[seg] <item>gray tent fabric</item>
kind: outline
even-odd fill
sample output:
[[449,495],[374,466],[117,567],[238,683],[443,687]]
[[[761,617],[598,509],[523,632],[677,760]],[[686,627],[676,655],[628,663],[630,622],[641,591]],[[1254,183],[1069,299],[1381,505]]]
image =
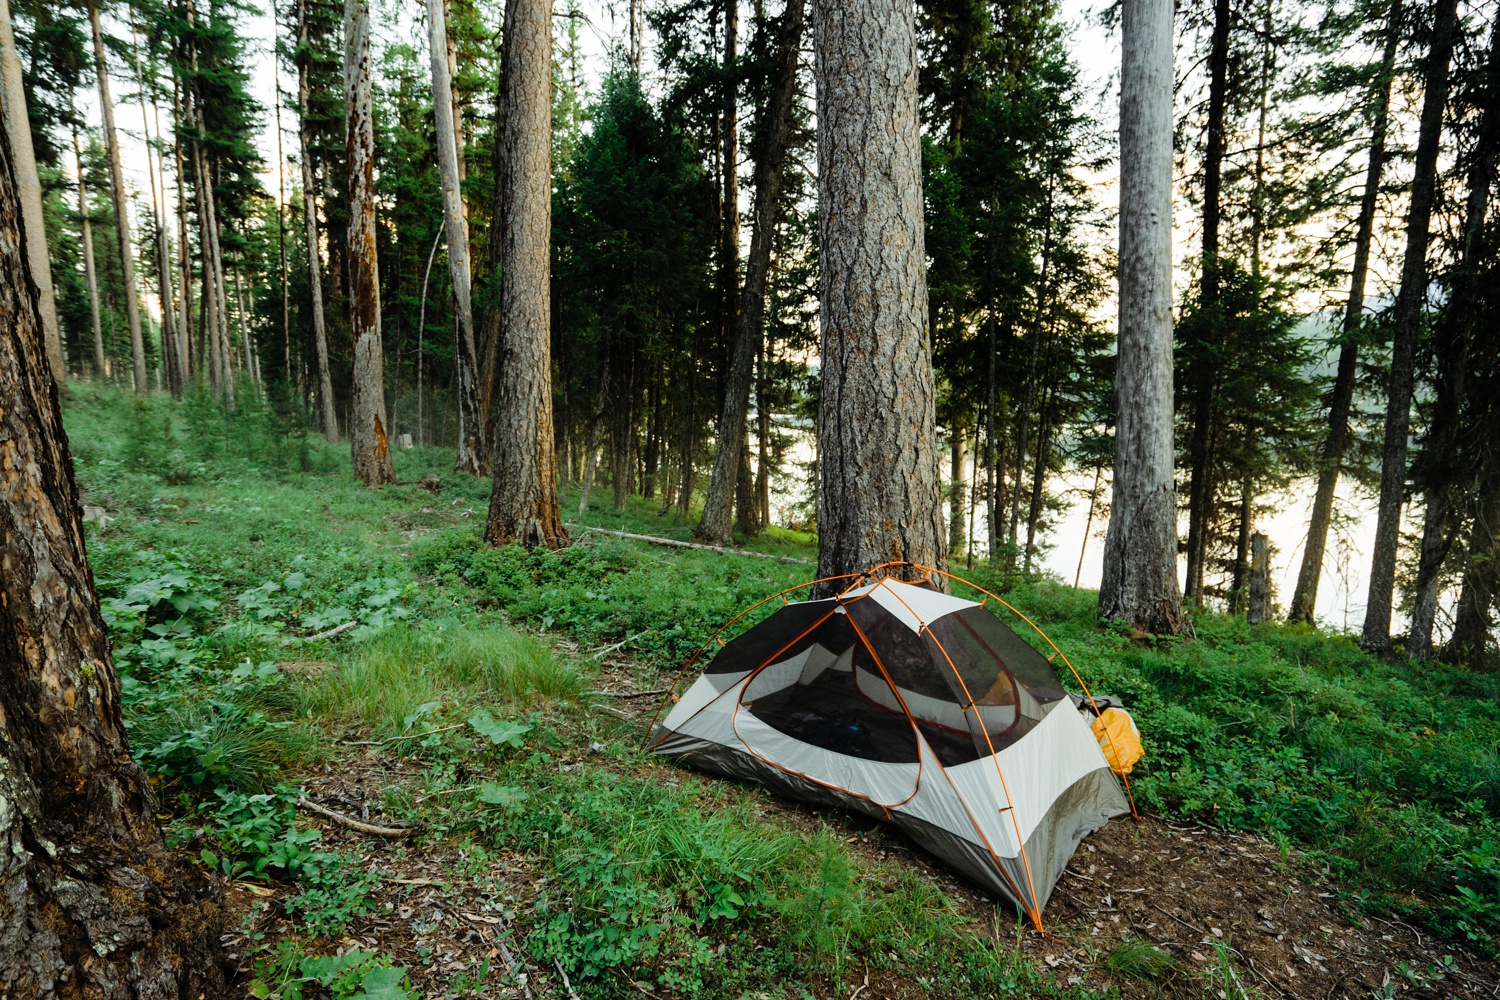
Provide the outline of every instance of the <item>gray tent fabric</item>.
[[790,603],[724,645],[655,729],[648,743],[654,752],[708,772],[762,784],[794,799],[856,810],[891,822],[957,873],[1025,911],[1040,927],[1040,913],[1081,839],[1131,809],[1095,738],[1046,659],[979,604],[926,587],[883,578],[851,588],[833,599]]

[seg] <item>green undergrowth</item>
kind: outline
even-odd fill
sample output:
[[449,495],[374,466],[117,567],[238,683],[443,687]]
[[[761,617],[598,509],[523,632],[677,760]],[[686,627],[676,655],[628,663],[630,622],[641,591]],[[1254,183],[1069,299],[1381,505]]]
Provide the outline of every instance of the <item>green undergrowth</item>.
[[[258,952],[269,996],[322,995],[318,943],[360,917],[371,874],[320,844],[290,806],[298,774],[338,763],[337,737],[382,740],[425,764],[418,786],[388,790],[388,811],[424,823],[428,836],[523,852],[543,875],[517,928],[536,963],[564,965],[583,996],[617,996],[637,982],[660,995],[798,997],[854,988],[868,965],[945,996],[1044,995],[1058,986],[954,911],[933,882],[898,861],[857,854],[828,827],[796,830],[767,811],[760,791],[690,776],[637,753],[642,724],[620,722],[595,692],[600,661],[631,664],[641,689],[659,687],[732,616],[813,574],[810,565],[655,546],[582,529],[560,553],[487,548],[478,539],[490,484],[451,472],[452,451],[419,448],[395,454],[400,485],[370,492],[351,481],[347,451],[309,435],[291,408],[246,397],[234,416],[199,397],[177,404],[75,385],[64,412],[91,517],[86,537],[120,676],[133,748],[174,816],[171,834],[224,876],[283,884],[281,907],[301,938]],[[1343,636],[1195,614],[1196,640],[1143,640],[1095,622],[1095,594],[1045,582],[1004,581],[993,587],[1049,631],[1093,690],[1123,697],[1141,726],[1146,755],[1131,779],[1139,803],[1168,817],[1252,831],[1306,849],[1335,875],[1350,913],[1391,913],[1488,949],[1500,922],[1500,682],[1456,667],[1381,662]],[[639,498],[616,514],[599,488],[581,524],[688,540],[692,524]],[[785,533],[753,541],[755,549],[803,560],[816,555],[810,538]],[[1152,977],[1153,955],[1119,955],[1119,975]],[[781,606],[772,600],[733,626],[738,631]],[[435,476],[437,495],[414,484]]]

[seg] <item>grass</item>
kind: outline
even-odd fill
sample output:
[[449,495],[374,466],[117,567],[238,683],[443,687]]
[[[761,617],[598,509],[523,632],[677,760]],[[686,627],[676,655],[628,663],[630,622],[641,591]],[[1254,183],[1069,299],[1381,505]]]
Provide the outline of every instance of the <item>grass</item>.
[[1123,942],[1107,954],[1103,961],[1104,966],[1112,971],[1131,978],[1146,981],[1159,979],[1182,971],[1182,965],[1174,957],[1146,941],[1135,939]]
[[445,705],[465,701],[484,701],[542,707],[576,703],[583,694],[589,677],[578,663],[566,660],[537,638],[502,627],[482,629],[449,622],[420,630],[391,628],[359,645],[338,668],[303,685],[295,707],[299,715],[354,724],[379,738],[407,732],[419,718]]
[[[88,525],[88,550],[112,635],[135,753],[155,776],[184,830],[216,826],[227,794],[269,794],[300,769],[337,753],[331,735],[379,738],[443,730],[399,745],[422,749],[424,799],[392,789],[393,803],[438,835],[527,852],[549,875],[528,931],[532,954],[582,972],[586,997],[641,978],[670,992],[733,996],[771,982],[811,991],[865,966],[895,970],[947,996],[1055,988],[952,909],[933,884],[892,859],[870,870],[827,830],[795,831],[764,817],[763,793],[726,783],[696,781],[633,750],[641,733],[592,707],[596,653],[631,657],[655,687],[727,620],[766,596],[809,579],[811,567],[657,547],[578,529],[575,544],[557,553],[487,548],[478,537],[490,484],[451,472],[452,452],[420,448],[395,455],[402,484],[436,476],[439,496],[407,484],[370,492],[350,480],[347,452],[307,435],[295,408],[247,395],[239,412],[228,416],[201,396],[177,405],[75,383],[64,410],[81,482],[111,522]],[[1169,817],[1252,831],[1304,849],[1335,872],[1349,910],[1391,914],[1487,949],[1500,922],[1500,678],[1442,665],[1386,662],[1364,654],[1348,636],[1195,613],[1196,640],[1138,639],[1095,622],[1095,595],[1053,583],[996,579],[979,566],[973,576],[1043,624],[1094,690],[1123,697],[1138,721],[1147,754],[1132,778],[1138,802]],[[691,521],[638,497],[617,513],[599,488],[581,524],[688,539]],[[811,538],[781,531],[750,541],[754,550],[811,559]],[[1127,945],[1104,959],[1119,975],[1152,977],[1153,956]],[[469,721],[483,709],[526,747],[490,743]],[[352,889],[304,883],[337,916]],[[556,761],[595,741],[609,748],[560,773]],[[312,638],[349,622],[356,626],[332,639]]]

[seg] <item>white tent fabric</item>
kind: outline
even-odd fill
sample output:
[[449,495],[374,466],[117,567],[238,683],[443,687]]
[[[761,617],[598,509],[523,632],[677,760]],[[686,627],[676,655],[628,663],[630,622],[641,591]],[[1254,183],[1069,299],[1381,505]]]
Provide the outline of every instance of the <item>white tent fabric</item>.
[[1058,684],[1053,666],[978,604],[919,585],[884,579],[847,591],[832,600],[791,603],[725,646],[663,718],[650,741],[655,751],[720,774],[758,781],[798,798],[850,807],[890,820],[970,879],[1017,904],[1036,920],[1079,840],[1130,808],[1089,727]]

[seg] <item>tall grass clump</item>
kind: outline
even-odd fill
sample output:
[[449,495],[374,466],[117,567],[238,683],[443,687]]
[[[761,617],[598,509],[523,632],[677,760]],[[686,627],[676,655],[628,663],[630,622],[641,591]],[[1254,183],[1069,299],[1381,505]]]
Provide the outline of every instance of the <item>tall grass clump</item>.
[[338,669],[310,678],[304,688],[300,710],[314,715],[357,722],[379,736],[397,735],[410,729],[417,719],[440,706],[456,702],[500,702],[536,707],[579,701],[587,685],[587,675],[539,639],[504,627],[478,628],[448,623],[423,629],[389,628],[356,648]]

